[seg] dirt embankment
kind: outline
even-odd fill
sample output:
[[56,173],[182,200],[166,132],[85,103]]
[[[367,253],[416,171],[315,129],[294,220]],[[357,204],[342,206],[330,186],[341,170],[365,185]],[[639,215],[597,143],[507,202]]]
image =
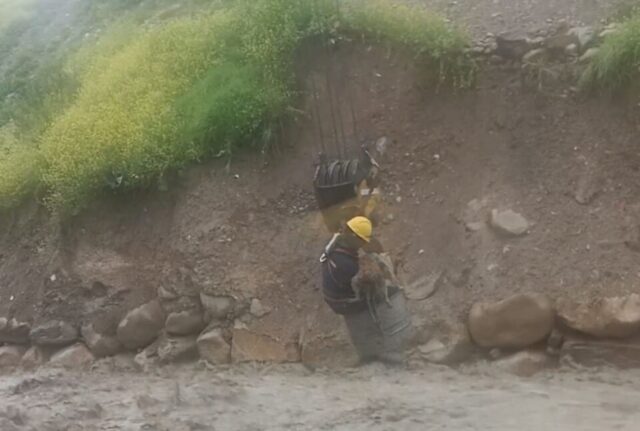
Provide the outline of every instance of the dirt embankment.
[[[303,89],[316,86],[319,100],[302,99],[298,121],[282,126],[280,143],[269,156],[240,155],[227,165],[219,160],[186,170],[170,182],[169,190],[103,198],[86,213],[59,226],[50,223],[42,210],[33,205],[3,216],[0,228],[0,315],[34,323],[61,318],[78,324],[93,323],[100,331],[111,332],[127,311],[156,296],[159,287],[173,291],[193,289],[211,295],[231,295],[240,303],[238,319],[251,331],[285,343],[309,344],[309,361],[335,360],[335,346],[347,346],[341,322],[329,311],[320,298],[318,254],[328,237],[315,208],[311,185],[313,160],[320,148],[318,123],[311,114],[317,107],[326,147],[331,148],[332,122],[326,85],[327,67],[331,83],[342,96],[332,104],[342,106],[340,118],[351,149],[356,148],[350,106],[356,111],[358,138],[370,143],[385,135],[389,140],[387,155],[382,161],[384,172],[385,221],[376,231],[390,251],[405,261],[403,276],[408,282],[428,275],[443,274],[439,291],[431,300],[411,303],[416,323],[423,331],[444,329],[450,322],[463,319],[474,301],[500,298],[524,291],[578,299],[637,291],[637,221],[639,213],[640,153],[634,140],[638,125],[633,112],[603,100],[582,100],[560,86],[542,93],[524,84],[519,74],[507,66],[484,69],[475,91],[436,94],[423,88],[423,80],[412,59],[386,48],[344,45],[330,62],[322,53],[307,52],[300,64]],[[518,211],[532,226],[524,237],[506,239],[486,224],[491,209]],[[267,313],[250,314],[248,305],[257,297]]]

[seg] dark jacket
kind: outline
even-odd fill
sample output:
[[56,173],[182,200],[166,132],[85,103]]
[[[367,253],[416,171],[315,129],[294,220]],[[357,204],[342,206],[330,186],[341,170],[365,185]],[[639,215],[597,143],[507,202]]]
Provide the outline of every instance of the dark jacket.
[[362,300],[357,300],[355,293],[351,285],[351,281],[359,270],[359,260],[357,250],[348,249],[337,244],[334,248],[330,250],[323,256],[322,267],[322,272],[323,292],[325,300],[334,312],[341,315],[361,312],[367,308],[366,302]]

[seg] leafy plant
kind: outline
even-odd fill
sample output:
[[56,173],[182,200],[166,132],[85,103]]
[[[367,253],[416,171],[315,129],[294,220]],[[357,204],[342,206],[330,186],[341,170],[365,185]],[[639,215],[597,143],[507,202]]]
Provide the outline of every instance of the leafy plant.
[[[287,113],[296,97],[293,63],[296,51],[305,39],[319,35],[326,37],[354,36],[406,46],[436,75],[437,83],[465,87],[472,83],[474,67],[465,50],[468,45],[466,37],[435,16],[406,7],[395,7],[382,0],[357,1],[342,10],[336,8],[333,0],[245,0],[206,2],[191,0],[189,12],[169,19],[160,19],[141,25],[137,18],[121,21],[96,42],[91,41],[61,67],[58,81],[34,89],[52,102],[43,105],[38,121],[24,122],[37,138],[38,147],[12,142],[12,150],[0,155],[0,168],[7,168],[6,174],[0,174],[0,200],[5,206],[14,203],[18,197],[33,190],[41,178],[47,191],[46,201],[52,210],[66,214],[77,212],[102,189],[122,190],[147,186],[164,177],[166,172],[192,162],[224,153],[230,155],[238,148],[254,145],[263,148],[271,140],[276,126]],[[135,10],[138,15],[150,3],[130,0],[101,1],[94,3],[101,13],[111,17],[109,10]],[[24,130],[14,136],[27,136]],[[38,124],[46,125],[43,132]]]
[[597,89],[612,92],[621,90],[634,83],[640,73],[640,15],[636,14],[621,24],[616,32],[608,36],[605,40],[581,79],[581,86],[586,89]]

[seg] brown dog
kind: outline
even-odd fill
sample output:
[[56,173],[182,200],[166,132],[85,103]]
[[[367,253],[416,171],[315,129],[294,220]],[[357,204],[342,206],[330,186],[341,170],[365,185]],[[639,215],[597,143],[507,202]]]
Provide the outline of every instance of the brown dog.
[[389,256],[385,254],[367,253],[362,253],[359,260],[359,271],[352,280],[352,287],[358,299],[364,299],[371,305],[384,301],[391,307],[389,299],[388,289],[390,285],[397,281],[391,267],[388,266]]

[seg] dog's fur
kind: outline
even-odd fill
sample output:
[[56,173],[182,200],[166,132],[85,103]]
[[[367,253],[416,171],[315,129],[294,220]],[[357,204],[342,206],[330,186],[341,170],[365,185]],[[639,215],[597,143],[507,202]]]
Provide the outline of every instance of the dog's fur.
[[397,282],[393,270],[393,266],[389,267],[390,259],[388,255],[371,253],[362,253],[359,259],[359,271],[352,281],[352,287],[358,299],[364,299],[371,304],[383,301],[390,306],[391,304],[389,298],[388,289],[391,283]]

